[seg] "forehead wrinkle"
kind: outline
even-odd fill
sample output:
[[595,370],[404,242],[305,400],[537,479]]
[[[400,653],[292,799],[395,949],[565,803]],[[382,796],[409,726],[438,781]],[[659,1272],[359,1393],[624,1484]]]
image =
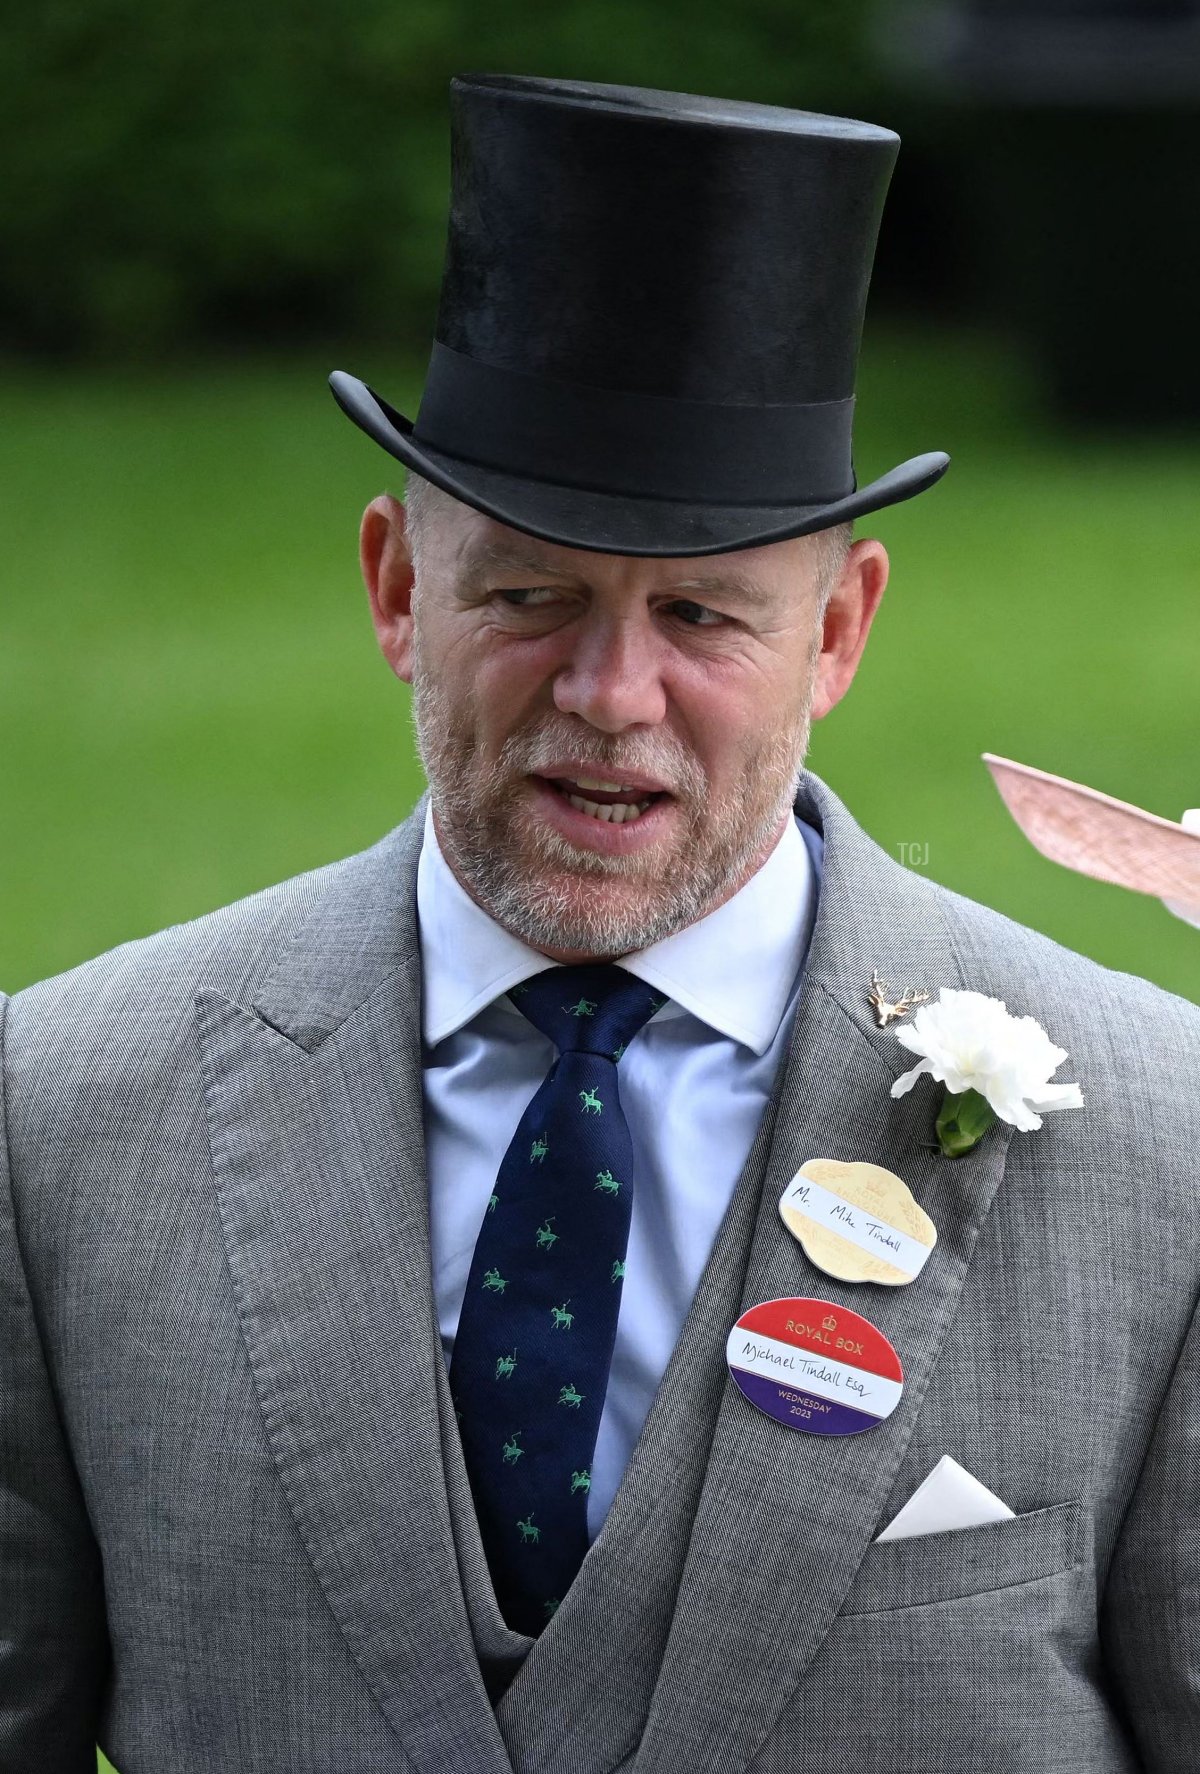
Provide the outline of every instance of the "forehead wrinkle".
[[[572,567],[549,560],[537,552],[536,547],[526,548],[507,542],[473,538],[468,535],[460,541],[455,552],[455,576],[461,587],[477,589],[490,573],[528,575],[535,584],[549,580],[583,587],[591,583],[585,574]],[[695,593],[735,598],[747,607],[759,611],[775,606],[778,601],[778,592],[751,575],[731,567],[713,573],[691,575],[685,579],[675,579],[650,587],[656,593]]]
[[488,541],[474,542],[468,536],[460,544],[456,558],[457,572],[464,581],[477,582],[489,572],[528,573],[540,578],[573,579],[578,575],[541,557],[533,550],[524,550],[507,544]]

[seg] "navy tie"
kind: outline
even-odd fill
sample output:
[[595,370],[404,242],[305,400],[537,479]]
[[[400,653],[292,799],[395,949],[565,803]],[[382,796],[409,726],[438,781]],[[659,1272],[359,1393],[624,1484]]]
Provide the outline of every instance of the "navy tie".
[[558,1057],[524,1113],[504,1158],[478,1235],[453,1351],[450,1382],[481,1533],[501,1611],[512,1628],[536,1636],[559,1605],[588,1548],[587,1505],[593,1456],[611,1365],[625,1267],[636,1165],[618,1088],[617,1066],[630,1041],[666,1000],[640,979],[613,965],[554,967],[512,990],[512,1001],[558,1048]]

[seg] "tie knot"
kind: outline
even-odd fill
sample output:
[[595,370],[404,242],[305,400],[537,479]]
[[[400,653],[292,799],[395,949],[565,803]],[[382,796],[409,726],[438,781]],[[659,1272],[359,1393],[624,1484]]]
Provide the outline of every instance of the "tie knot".
[[614,964],[556,966],[515,987],[509,995],[518,1009],[562,1052],[583,1051],[618,1061],[632,1038],[667,1000],[641,979]]

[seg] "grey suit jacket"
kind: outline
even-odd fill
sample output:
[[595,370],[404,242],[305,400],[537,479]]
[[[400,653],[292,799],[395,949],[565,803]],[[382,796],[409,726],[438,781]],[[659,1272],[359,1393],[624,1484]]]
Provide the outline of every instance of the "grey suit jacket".
[[[557,1614],[535,1645],[507,1632],[491,1594],[454,1428],[431,1298],[423,1145],[415,884],[421,810],[371,849],[0,1001],[5,1096],[0,1158],[0,1772],[74,1774],[91,1767],[97,1736],[122,1774],[550,1774],[828,1774],[1200,1767],[1200,1343],[1190,1324],[1197,1294],[1200,1012],[1183,1001],[1091,962],[894,864],[810,772],[797,807],[824,830],[826,868],[790,1053],[613,1509]],[[1025,1135],[998,1124],[970,1156],[949,1162],[932,1149],[933,1087],[893,1100],[888,1087],[913,1057],[875,1024],[865,997],[873,966],[896,983],[979,988],[1044,1021],[1087,1101]],[[750,1407],[726,1378],[724,1336],[744,1304],[812,1292],[867,1314],[899,1350],[906,1378],[900,1407],[875,1432],[838,1439],[792,1433]],[[879,1161],[905,1176],[940,1230],[932,1260],[909,1288],[854,1288],[813,1270],[776,1213],[780,1189],[809,1156]],[[1014,1508],[1015,1520],[879,1545],[874,1536],[945,1452]]]

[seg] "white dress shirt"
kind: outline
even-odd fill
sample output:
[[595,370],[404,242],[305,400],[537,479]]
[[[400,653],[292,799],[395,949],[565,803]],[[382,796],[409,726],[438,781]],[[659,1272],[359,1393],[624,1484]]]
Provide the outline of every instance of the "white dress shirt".
[[[587,1521],[592,1539],[603,1523],[671,1355],[786,1052],[816,908],[822,849],[821,834],[799,821],[789,821],[773,853],[736,895],[694,925],[617,963],[667,995],[670,1000],[634,1038],[620,1064],[620,1093],[638,1163],[614,1357],[591,1474]],[[502,928],[467,895],[444,860],[428,809],[416,884],[423,981],[424,1104],[434,1292],[445,1358],[448,1366],[476,1240],[503,1156],[525,1109],[552,1065],[556,1049],[506,998],[512,987],[555,963]]]

